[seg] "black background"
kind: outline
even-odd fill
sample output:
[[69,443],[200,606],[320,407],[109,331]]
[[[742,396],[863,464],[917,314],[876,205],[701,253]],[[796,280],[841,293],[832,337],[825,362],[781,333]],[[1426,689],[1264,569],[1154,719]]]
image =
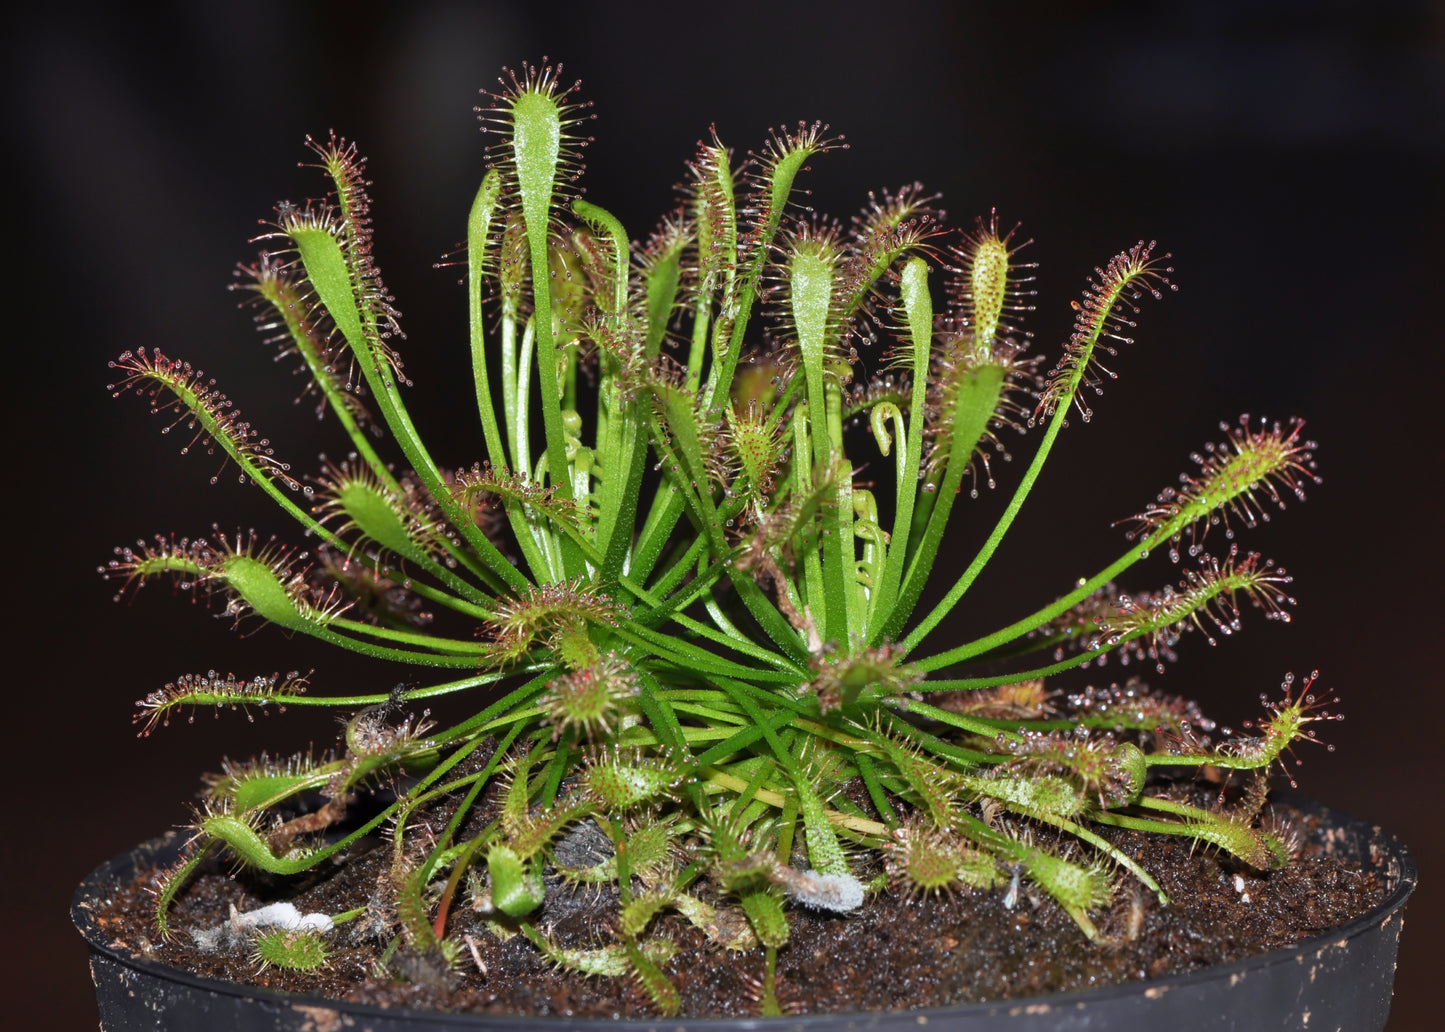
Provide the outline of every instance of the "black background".
[[[134,398],[110,401],[106,361],[129,347],[158,347],[202,365],[299,470],[342,443],[317,427],[224,289],[273,203],[323,192],[318,173],[296,168],[304,135],[336,128],[370,155],[379,263],[404,315],[414,415],[444,465],[481,457],[465,366],[465,305],[456,270],[432,268],[459,240],[484,157],[471,106],[506,64],[559,58],[595,104],[586,191],[640,237],[673,201],[672,186],[710,122],[738,152],[759,146],[769,126],[819,117],[847,136],[850,149],[818,157],[804,179],[816,208],[848,216],[872,189],[923,179],[962,226],[993,206],[1035,238],[1040,308],[1029,324],[1052,362],[1087,270],[1143,236],[1173,251],[1179,294],[1147,310],[1090,425],[1075,424],[992,571],[936,638],[979,629],[1056,593],[1117,554],[1122,542],[1110,523],[1139,509],[1239,412],[1308,418],[1325,483],[1244,541],[1290,568],[1300,602],[1289,628],[1246,613],[1246,633],[1213,649],[1193,635],[1160,685],[1237,724],[1288,670],[1318,669],[1349,719],[1326,729],[1337,750],[1302,747],[1301,789],[1400,834],[1424,869],[1403,941],[1394,1028],[1424,1028],[1445,902],[1441,887],[1440,489],[1442,156],[1445,151],[1445,9],[1419,1],[1313,2],[918,4],[626,5],[414,3],[392,7],[255,0],[243,5],[176,5],[148,15],[48,4],[7,27],[8,201],[4,388],[8,565],[3,733],[6,757],[4,970],[17,1027],[85,1028],[95,1023],[82,946],[65,919],[71,886],[97,862],[184,819],[199,774],[223,756],[328,744],[333,718],[297,712],[248,724],[236,714],[135,739],[128,720],[136,698],[187,671],[316,669],[317,691],[383,690],[406,673],[374,670],[266,629],[241,642],[222,621],[157,587],[118,607],[95,571],[115,545],[158,532],[205,533],[212,524],[290,533],[282,518],[204,455],[186,455]],[[958,564],[1003,500],[1001,491],[974,503],[943,560]],[[1174,575],[1161,556],[1127,585],[1157,588]]]

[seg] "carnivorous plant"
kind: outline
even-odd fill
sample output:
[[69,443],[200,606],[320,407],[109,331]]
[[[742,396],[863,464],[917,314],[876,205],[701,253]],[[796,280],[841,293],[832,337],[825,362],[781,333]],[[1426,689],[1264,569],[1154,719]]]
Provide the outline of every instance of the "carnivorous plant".
[[[731,949],[755,949],[764,1010],[776,1010],[772,972],[795,906],[851,912],[875,893],[1005,892],[1031,882],[1097,940],[1095,918],[1125,878],[1165,898],[1155,877],[1098,832],[1108,825],[1191,838],[1263,869],[1290,861],[1289,834],[1259,820],[1265,771],[1327,715],[1306,680],[1286,687],[1245,734],[1220,733],[1186,701],[1154,694],[1136,680],[1061,696],[1049,679],[1107,658],[1164,664],[1185,632],[1232,633],[1245,603],[1287,620],[1285,571],[1233,545],[1234,532],[1317,479],[1303,425],[1241,419],[1130,521],[1119,557],[1088,578],[1052,585],[1038,607],[944,644],[933,634],[1007,540],[1058,438],[1112,373],[1141,305],[1173,289],[1169,256],[1140,241],[1097,267],[1075,304],[1074,330],[1049,366],[1020,327],[1033,298],[1022,243],[991,214],[955,231],[920,185],[873,194],[849,223],[801,209],[792,200],[809,163],[842,145],[821,123],[780,130],[742,160],[713,135],[687,164],[684,198],[642,244],[579,185],[587,108],[556,66],[522,66],[479,108],[490,161],[466,222],[464,265],[477,422],[463,428],[477,461],[457,470],[439,466],[408,414],[399,317],[374,261],[364,158],[339,137],[307,141],[331,192],[327,200],[281,205],[237,283],[266,339],[296,358],[351,450],[301,477],[196,367],[154,349],[119,356],[113,392],[141,394],[268,496],[305,536],[307,551],[248,531],[158,538],[119,550],[105,572],[130,586],[170,578],[235,614],[382,660],[370,691],[325,692],[325,675],[185,675],[139,702],[143,735],[191,707],[332,706],[350,714],[334,753],[230,764],[209,780],[186,857],[158,890],[155,920],[170,935],[173,898],[208,853],[279,876],[300,875],[383,829],[393,851],[389,886],[345,914],[253,920],[258,961],[305,968],[325,963],[327,928],[367,920],[388,950],[461,962],[466,949],[448,930],[458,906],[479,908],[499,934],[522,934],[561,966],[637,979],[662,1013],[678,1009],[657,914],[674,910]],[[615,931],[595,949],[558,945],[541,918],[554,876],[615,891]],[[1208,765],[1249,785],[1245,806],[1198,807],[1159,787],[1161,774]],[[996,521],[967,565],[940,561],[954,520]],[[421,709],[441,695],[475,699],[465,720],[439,727]],[[1023,434],[1030,457],[992,493],[1008,439]],[[559,846],[583,828],[609,844],[583,861]],[[1162,559],[1154,591],[1123,591],[1120,579]],[[920,607],[931,574],[950,578],[936,605]],[[393,690],[398,662],[422,672]]]

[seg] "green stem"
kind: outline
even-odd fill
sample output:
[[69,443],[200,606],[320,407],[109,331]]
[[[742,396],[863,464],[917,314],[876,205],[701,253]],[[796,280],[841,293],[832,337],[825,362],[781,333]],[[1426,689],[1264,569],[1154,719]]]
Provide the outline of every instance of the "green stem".
[[[999,365],[984,364],[975,371],[962,376],[957,386],[957,395],[950,425],[951,441],[947,465],[941,483],[937,484],[925,531],[916,551],[912,555],[896,602],[881,624],[882,637],[887,638],[897,633],[912,611],[932,570],[950,513],[961,485],[963,475],[970,465],[974,449],[994,416],[1003,387],[1004,371]],[[904,640],[914,640],[915,634]]]
[[929,613],[907,636],[903,643],[905,648],[912,649],[947,615],[968,590],[990,560],[1010,528],[1032,489],[1059,433],[1066,420],[1068,405],[1059,405],[1041,440],[1038,448],[1007,506],[991,533],[970,564]]
[[463,641],[401,630],[341,617],[331,617],[326,625],[375,638],[418,646],[439,652],[476,657],[484,653],[484,646],[474,641]]
[[[459,680],[405,691],[398,694],[389,693],[345,696],[321,696],[286,694],[268,695],[266,702],[286,706],[325,706],[354,708],[386,704],[396,699],[409,702],[428,699],[494,683],[511,675],[506,672],[488,672]],[[233,699],[225,704],[235,704]]]
[[933,671],[968,659],[1007,644],[1050,621],[1090,596],[1150,553],[1177,532],[1176,520],[1161,528],[1142,545],[1133,547],[1100,572],[1051,604],[1018,621],[976,640],[916,662],[914,667],[923,672]]
[[876,592],[869,632],[870,645],[878,645],[887,621],[879,618],[891,612],[895,604],[908,558],[908,544],[918,493],[921,489],[920,476],[933,316],[931,295],[927,283],[927,263],[921,258],[913,258],[905,265],[901,278],[900,295],[906,315],[912,360],[912,395],[908,417],[907,438],[896,442],[897,490],[896,512],[881,584]]
[[469,328],[475,395],[488,455],[494,468],[506,467],[506,456],[489,380],[483,303],[488,243],[502,188],[500,173],[492,169],[485,175],[474,200],[467,227]]

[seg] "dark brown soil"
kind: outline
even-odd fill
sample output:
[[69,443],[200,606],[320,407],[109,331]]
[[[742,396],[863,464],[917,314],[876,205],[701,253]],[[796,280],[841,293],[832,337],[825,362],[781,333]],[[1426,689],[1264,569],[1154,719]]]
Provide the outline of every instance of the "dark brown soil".
[[[1293,866],[1264,875],[1181,840],[1117,833],[1109,835],[1156,877],[1172,899],[1166,908],[1133,880],[1121,880],[1115,903],[1098,921],[1107,944],[1092,945],[1052,901],[1023,889],[1013,910],[1005,909],[1003,891],[972,891],[912,900],[888,891],[874,894],[860,911],[843,917],[793,910],[792,939],[778,955],[778,997],[784,1008],[801,1012],[898,1009],[1021,997],[1165,976],[1292,945],[1366,912],[1386,895],[1382,880],[1309,845]],[[97,910],[97,922],[115,944],[197,973],[276,989],[390,1006],[498,1012],[618,1017],[651,1011],[644,991],[629,979],[586,977],[557,970],[520,935],[503,942],[465,904],[456,908],[447,932],[474,945],[457,971],[422,957],[394,957],[392,968],[406,977],[379,977],[372,971],[386,943],[353,921],[330,936],[330,963],[315,974],[258,968],[246,953],[203,953],[186,930],[215,927],[226,919],[232,904],[243,910],[288,897],[304,911],[341,912],[368,898],[390,859],[390,849],[379,844],[297,887],[276,885],[214,865],[192,881],[173,909],[171,942],[154,941],[148,871]],[[756,1015],[764,951],[726,953],[676,914],[653,926],[682,947],[663,970],[680,991],[685,1016]],[[565,946],[592,947],[606,941],[616,907],[615,895],[549,883],[546,902],[536,921]],[[1284,810],[1312,843],[1308,818]]]

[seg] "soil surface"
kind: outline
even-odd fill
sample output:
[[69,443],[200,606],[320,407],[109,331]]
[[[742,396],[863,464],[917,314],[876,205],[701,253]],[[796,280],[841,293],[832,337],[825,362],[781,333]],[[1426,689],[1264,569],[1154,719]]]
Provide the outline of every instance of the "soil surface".
[[[777,995],[784,1010],[800,1012],[900,1009],[1012,998],[1167,976],[1291,945],[1361,915],[1386,896],[1382,878],[1325,853],[1311,819],[1281,806],[1274,817],[1292,822],[1306,843],[1297,862],[1282,870],[1263,874],[1187,841],[1115,831],[1107,835],[1157,878],[1172,900],[1167,907],[1136,882],[1121,875],[1113,907],[1095,917],[1106,942],[1091,944],[1052,900],[1024,885],[1009,908],[1006,890],[972,890],[912,899],[890,889],[873,894],[859,911],[843,916],[793,908],[791,940],[777,955]],[[247,949],[203,951],[191,934],[227,923],[233,905],[242,912],[284,898],[305,912],[340,913],[371,897],[390,860],[390,846],[378,841],[303,881],[271,882],[212,861],[184,889],[171,912],[175,934],[166,942],[156,940],[149,892],[155,872],[145,871],[95,908],[98,925],[116,946],[199,974],[286,991],[391,1006],[468,1011],[615,1017],[653,1012],[643,988],[627,977],[588,977],[557,969],[520,935],[503,940],[465,902],[453,909],[447,931],[469,947],[453,971],[436,959],[395,952],[387,975],[375,970],[391,934],[354,920],[327,937],[331,955],[325,968],[307,973],[259,967]],[[680,992],[684,1016],[757,1015],[764,951],[726,952],[676,914],[663,914],[652,928],[681,947],[663,970]],[[617,907],[615,892],[549,882],[546,902],[534,921],[564,947],[590,948],[611,940]]]

